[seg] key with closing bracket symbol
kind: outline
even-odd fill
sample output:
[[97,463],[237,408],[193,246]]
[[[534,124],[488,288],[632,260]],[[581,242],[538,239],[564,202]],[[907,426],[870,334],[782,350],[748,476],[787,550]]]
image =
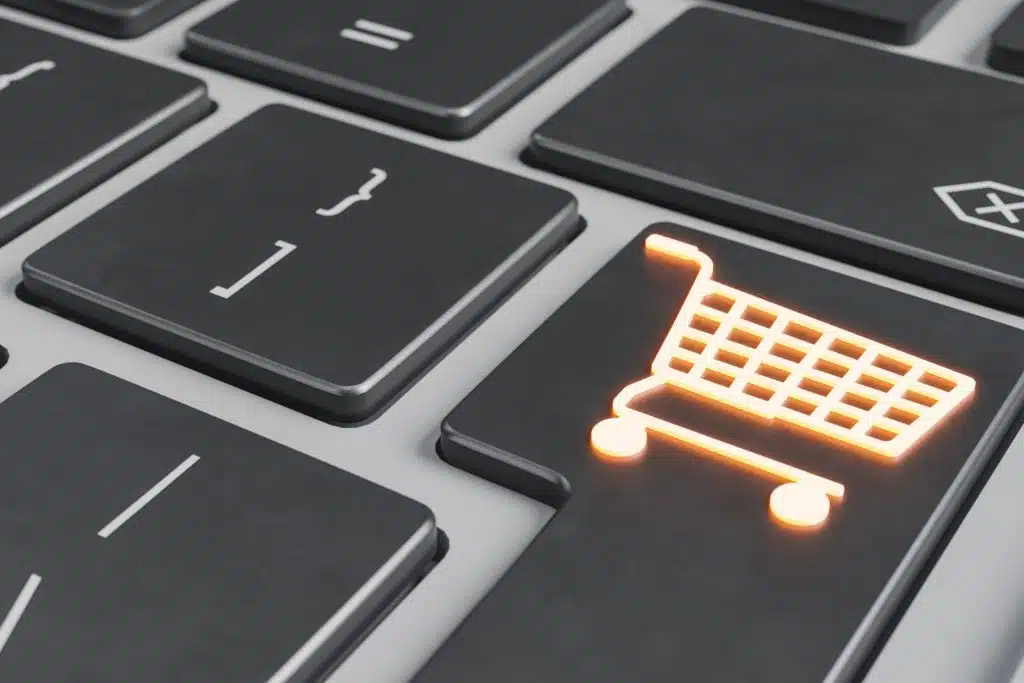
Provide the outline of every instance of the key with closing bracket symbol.
[[295,245],[278,239],[275,243],[277,251],[229,287],[217,286],[210,290],[210,293],[225,300],[229,299],[269,270],[298,247]]
[[358,202],[369,201],[372,197],[372,191],[382,184],[387,180],[388,176],[386,171],[378,168],[374,168],[370,171],[371,179],[362,185],[355,194],[350,195],[334,206],[328,209],[317,209],[316,214],[323,217],[334,217],[342,213]]

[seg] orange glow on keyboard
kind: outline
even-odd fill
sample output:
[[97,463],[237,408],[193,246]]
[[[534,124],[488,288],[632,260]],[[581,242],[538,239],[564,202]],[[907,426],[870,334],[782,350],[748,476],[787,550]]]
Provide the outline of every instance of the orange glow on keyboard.
[[647,436],[645,427],[624,420],[611,419],[601,421],[592,428],[591,441],[597,451],[608,459],[617,460],[635,460],[643,454],[646,448]]
[[829,440],[893,460],[903,456],[974,392],[976,382],[970,377],[712,280],[713,260],[695,247],[655,233],[645,241],[647,252],[698,266],[698,275],[651,366],[651,376],[625,387],[613,401],[614,418],[598,423],[591,432],[591,444],[602,457],[620,459],[639,458],[645,450],[648,430],[787,481],[773,492],[769,506],[773,516],[787,526],[820,527],[828,517],[829,498],[842,499],[843,486],[800,469],[645,414],[630,407],[632,401],[668,385],[754,418],[787,423]]
[[829,516],[830,504],[828,497],[825,493],[813,487],[806,486],[801,483],[787,483],[776,488],[772,493],[769,500],[769,507],[774,517],[782,523],[799,528],[816,528],[822,526]]

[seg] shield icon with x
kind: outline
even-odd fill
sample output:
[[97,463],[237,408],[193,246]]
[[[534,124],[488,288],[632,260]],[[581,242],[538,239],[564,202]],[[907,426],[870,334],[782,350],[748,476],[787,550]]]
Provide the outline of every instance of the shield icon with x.
[[960,221],[1014,235],[1019,237],[1024,236],[1024,189],[992,181],[983,181],[972,183],[935,187],[934,191],[950,210]]

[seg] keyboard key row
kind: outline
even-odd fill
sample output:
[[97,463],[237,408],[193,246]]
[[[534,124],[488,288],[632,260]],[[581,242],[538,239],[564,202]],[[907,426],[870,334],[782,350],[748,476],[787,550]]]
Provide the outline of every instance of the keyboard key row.
[[[329,420],[358,421],[372,416],[523,277],[578,231],[575,201],[565,193],[324,119],[272,106],[227,132],[33,256],[25,266],[25,290],[48,304]],[[957,139],[963,119],[974,116],[1009,139],[1019,132],[1012,109],[1024,107],[1024,94],[1012,84],[722,12],[688,11],[549,120],[534,135],[530,152],[538,163],[561,172],[963,295],[1013,309],[1021,277],[1013,159],[970,135]],[[194,116],[210,107],[201,82],[11,23],[3,24],[27,66],[8,72],[2,96],[20,123],[51,120],[45,139],[10,134],[16,157],[30,163],[0,169],[0,187],[13,186],[6,208],[9,237],[65,201],[105,168],[81,174],[77,182],[53,183],[70,162],[169,102],[173,113]],[[113,93],[116,84],[93,75],[114,64],[125,78],[164,78],[177,89],[141,88],[147,109]],[[60,136],[92,132],[60,119],[77,105],[100,132],[78,151]],[[680,64],[669,90],[647,77]],[[46,54],[75,66],[100,62],[86,74],[55,67]],[[52,80],[65,87],[70,105],[54,107]],[[962,182],[968,171],[1004,181]],[[76,98],[83,83],[106,97]],[[633,101],[641,119],[614,105]],[[136,150],[123,144],[112,157],[126,158]],[[409,230],[410,223],[426,220],[431,230]],[[30,190],[50,183],[52,191],[37,197]],[[375,296],[352,296],[370,285]],[[282,176],[279,167],[307,169]],[[965,93],[948,105],[946,93]],[[112,280],[96,262],[119,274]],[[324,230],[341,221],[347,230]],[[416,185],[395,181],[416,176]]]
[[[444,0],[446,7],[431,6],[430,12],[411,0],[328,2],[324,0],[304,0],[286,5],[267,0],[239,0],[188,31],[183,55],[194,61],[439,136],[454,138],[470,137],[630,14],[624,0],[575,0],[553,8],[539,0],[504,9],[461,0]],[[881,5],[869,0],[728,0],[733,4],[890,42],[911,43],[945,12],[949,0],[902,0]],[[188,0],[140,3],[136,0],[107,0],[85,7],[67,0],[14,0],[14,5],[113,35],[136,35],[197,2]],[[995,37],[990,61],[999,68],[1015,71],[1017,19],[1011,18]]]
[[[535,54],[554,41],[540,42],[550,28],[561,28],[555,11],[564,11],[576,21],[581,18],[578,8],[595,9],[597,2],[560,2],[555,8],[534,0],[517,4],[520,12],[501,14],[501,6],[488,6],[485,14],[480,4],[455,0],[432,4],[429,13],[412,0],[391,0],[385,3],[356,0],[328,3],[321,0],[300,0],[288,4],[289,12],[270,13],[281,5],[267,0],[240,0],[220,28],[229,28],[237,39],[246,28],[249,32],[224,58],[242,59],[242,68],[256,68],[237,52],[255,47],[253,56],[262,55],[266,62],[289,43],[277,29],[296,35],[303,30],[303,38],[324,33],[347,19],[353,24],[341,30],[341,38],[385,50],[396,50],[422,33],[429,39],[456,38],[450,42],[437,42],[447,50],[430,56],[473,56],[447,75],[462,77],[465,67],[472,67],[478,58],[506,50],[512,42],[497,46],[490,40],[511,38],[522,43],[537,40]],[[725,0],[731,4],[885,42],[901,44],[915,43],[956,0],[733,0]],[[140,36],[201,1],[199,0],[93,0],[86,5],[75,0],[3,0],[7,4],[109,36],[125,38]],[[626,3],[617,0],[597,11],[626,16]],[[385,24],[361,17],[367,13],[388,16],[392,23]],[[424,76],[434,78],[432,69],[424,69]],[[472,50],[475,39],[484,50]],[[416,24],[416,31],[401,27]],[[203,42],[208,44],[211,36],[206,34]]]
[[372,417],[542,263],[569,242],[582,229],[574,197],[562,190],[302,111],[275,105],[258,111],[34,253],[24,264],[24,288],[29,298],[334,423],[359,421]]
[[790,683],[853,680],[981,471],[995,460],[1024,400],[1024,337],[1020,330],[736,242],[665,223],[652,226],[624,249],[454,409],[444,423],[440,454],[448,463],[558,508],[551,522],[419,675],[415,683],[479,680],[492,682],[678,680],[681,671],[694,681],[778,680]]
[[[372,418],[537,266],[568,242],[580,229],[575,200],[568,193],[313,115],[275,105],[253,115],[33,255],[25,264],[25,291],[33,300],[335,423]],[[1024,91],[1014,84],[722,12],[697,8],[685,13],[537,129],[528,152],[536,163],[562,173],[927,285],[1014,310],[1023,279],[1018,199],[1024,196],[1014,158],[986,140],[1024,137],[1013,111],[1024,108]],[[197,88],[199,102],[209,108],[201,83],[9,23],[4,29],[38,43],[108,58]],[[18,211],[50,212],[77,187],[65,182],[35,203],[9,202],[14,234],[27,224]],[[30,99],[32,85],[60,71],[42,67],[10,72],[6,94]],[[51,161],[27,185],[37,187],[65,166]],[[12,164],[0,187],[25,181]],[[670,89],[649,74],[673,74]],[[111,122],[109,115],[89,117],[100,127]],[[12,139],[32,158],[24,135]],[[56,120],[57,133],[79,128]],[[963,120],[980,121],[973,133]]]
[[0,163],[0,246],[9,240],[213,110],[204,84],[198,80],[134,59],[0,19]]
[[[437,0],[426,6],[416,0],[346,0],[299,0],[283,3],[272,0],[238,0],[187,32],[183,56],[199,63],[446,138],[470,137],[631,14],[624,0],[563,0],[553,5],[542,0],[514,3],[483,4],[469,0]],[[195,4],[200,0],[98,0],[86,4],[75,0],[3,0],[13,6],[111,36],[137,37]]]
[[48,372],[0,404],[0,430],[4,435],[0,472],[0,681],[137,683],[141,677],[152,683],[307,683],[318,679],[400,593],[421,578],[436,554],[439,534],[430,511],[419,503],[119,379],[80,365],[62,365]]

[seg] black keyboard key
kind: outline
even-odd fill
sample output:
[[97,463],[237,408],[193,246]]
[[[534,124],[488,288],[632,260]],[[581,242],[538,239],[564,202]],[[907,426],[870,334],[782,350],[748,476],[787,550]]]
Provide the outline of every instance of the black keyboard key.
[[564,191],[299,110],[274,105],[257,112],[32,255],[24,265],[26,292],[50,305],[329,421],[353,421],[370,417],[546,259],[580,231],[575,199]]
[[630,244],[463,401],[443,424],[442,458],[456,466],[560,508],[550,523],[417,679],[415,683],[558,681],[783,681],[793,683],[851,680],[980,472],[997,457],[1024,396],[1024,335],[1019,330],[827,270],[674,225],[658,223]]
[[522,0],[513,3],[470,0],[341,0],[240,0],[192,29],[187,35],[185,56],[201,63],[442,137],[463,138],[475,133],[629,14],[624,0]]
[[917,42],[945,13],[956,0],[725,0],[728,4],[769,13],[823,27],[884,42],[905,45]]
[[1019,75],[1024,75],[1024,5],[1020,5],[1011,13],[993,35],[989,49],[988,61],[993,68]]
[[212,107],[203,82],[153,65],[0,19],[0,218],[1,245],[211,111]]
[[404,589],[420,578],[435,555],[438,535],[431,512],[419,503],[143,389],[85,366],[59,365],[0,405],[0,427],[6,444],[0,456],[0,618],[11,627],[0,633],[0,681],[148,683],[312,683]]
[[202,0],[90,0],[86,3],[79,0],[2,0],[6,4],[94,32],[118,38],[133,38],[148,32],[194,5]]
[[1015,151],[1024,146],[1024,88],[1011,82],[716,11],[699,9],[685,13],[541,126],[533,138],[530,154],[545,167],[733,226],[959,295],[1018,311],[1024,310],[1024,158]]

